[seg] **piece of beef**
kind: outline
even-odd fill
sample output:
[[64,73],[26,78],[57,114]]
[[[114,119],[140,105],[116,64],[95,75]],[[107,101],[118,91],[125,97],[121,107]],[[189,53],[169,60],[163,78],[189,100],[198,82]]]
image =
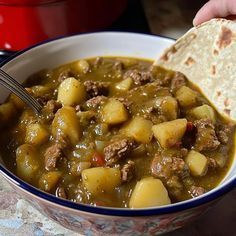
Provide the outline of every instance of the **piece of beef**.
[[208,160],[209,166],[210,168],[214,169],[218,167],[217,161],[213,158],[209,158]]
[[54,170],[56,166],[58,160],[62,155],[62,147],[61,145],[56,143],[51,146],[47,148],[44,154],[44,158],[45,169],[49,171]]
[[122,167],[121,172],[121,178],[122,182],[128,182],[134,177],[135,171],[135,163],[132,161],[130,160]]
[[70,77],[74,77],[74,74],[68,69],[69,70],[64,70],[59,74],[58,78],[58,82],[60,83],[64,81],[66,79]]
[[49,100],[46,105],[46,110],[47,108],[50,112],[55,114],[59,108],[60,109],[62,106],[62,105],[59,101],[53,100]]
[[193,122],[195,123],[193,123],[197,130],[196,135],[196,139],[194,147],[198,150],[201,151],[209,151],[217,149],[220,144],[220,143],[217,138],[214,125],[213,124],[210,119],[202,119],[198,120]]
[[55,116],[55,114],[59,108],[60,109],[62,106],[63,105],[59,102],[55,100],[49,100],[43,108],[42,111],[42,113],[46,120],[51,121]]
[[96,109],[103,103],[104,103],[107,98],[108,97],[102,96],[97,96],[95,97],[94,97],[86,101],[86,106],[91,109]]
[[172,77],[170,88],[172,92],[176,92],[179,88],[185,85],[186,85],[186,80],[185,76],[181,73],[180,72],[176,72],[173,78]]
[[230,125],[219,125],[216,129],[216,133],[219,141],[223,144],[227,144],[229,140],[230,133],[232,132],[232,126]]
[[116,163],[121,159],[128,155],[136,146],[136,144],[134,140],[133,139],[123,138],[124,139],[117,140],[111,143],[107,146],[104,149],[104,156],[106,161],[106,165],[112,165]]
[[149,71],[139,71],[136,69],[132,69],[134,70],[129,70],[126,72],[125,73],[123,77],[124,79],[129,78],[131,78],[137,86],[138,85],[142,85],[146,83],[151,82],[153,81],[153,77],[151,72]]
[[103,62],[104,61],[102,57],[97,57],[94,61],[93,65],[95,69],[96,68],[97,69]]
[[156,154],[151,164],[151,172],[153,176],[161,179],[168,189],[169,192],[172,198],[179,199],[181,198],[181,192],[184,187],[183,181],[190,176],[188,167],[182,158],[171,156],[164,153],[159,153],[157,154]]
[[186,157],[188,153],[188,149],[184,148],[181,148],[180,151],[180,156],[181,158],[185,158]]
[[206,190],[202,187],[192,186],[189,191],[189,192],[193,198],[200,196],[205,193],[206,193]]
[[122,72],[123,69],[125,68],[123,63],[120,61],[116,61],[113,66],[113,69],[117,71]]
[[182,158],[174,157],[169,156],[161,154],[156,154],[151,164],[151,171],[153,176],[163,178],[166,180],[168,180],[171,176],[176,175],[180,175],[186,170],[188,170],[187,166],[183,159]]
[[164,77],[164,78],[160,80],[160,85],[165,86],[169,86],[170,85],[172,80],[172,76],[168,74],[165,76]]
[[89,97],[93,98],[91,97],[97,97],[95,96],[102,95],[107,96],[109,92],[109,87],[110,83],[108,82],[104,82],[94,81],[88,80],[90,81],[86,81],[85,80],[84,85],[89,96]]
[[40,97],[36,97],[36,99],[41,106],[45,106],[49,98],[47,97],[44,98]]

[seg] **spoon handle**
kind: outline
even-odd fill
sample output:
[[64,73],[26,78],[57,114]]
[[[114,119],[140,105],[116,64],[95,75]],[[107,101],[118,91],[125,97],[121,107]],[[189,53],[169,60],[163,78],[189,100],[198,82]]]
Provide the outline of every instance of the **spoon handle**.
[[36,99],[27,92],[21,84],[20,84],[8,74],[1,69],[0,70],[0,84],[11,91],[12,92],[20,98],[27,104],[32,108],[34,109],[37,114],[40,114],[42,107]]

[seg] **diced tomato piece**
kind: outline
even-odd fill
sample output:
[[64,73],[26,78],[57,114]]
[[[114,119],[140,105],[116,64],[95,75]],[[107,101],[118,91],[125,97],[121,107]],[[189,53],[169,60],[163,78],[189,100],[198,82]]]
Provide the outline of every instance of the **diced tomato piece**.
[[96,167],[100,167],[105,165],[105,163],[106,163],[103,155],[97,152],[96,151],[93,155],[92,160],[92,165]]
[[194,129],[194,126],[192,122],[190,121],[188,121],[187,124],[187,130],[185,131],[190,132]]

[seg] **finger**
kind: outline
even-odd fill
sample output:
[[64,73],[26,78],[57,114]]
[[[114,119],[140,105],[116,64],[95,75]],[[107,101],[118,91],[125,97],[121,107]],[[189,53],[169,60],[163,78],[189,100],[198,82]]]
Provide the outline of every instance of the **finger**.
[[196,15],[193,21],[193,22],[194,25],[198,25],[213,18],[218,17],[226,17],[230,15],[235,15],[236,13],[236,1],[234,0],[212,0],[208,2],[199,10],[199,11]]

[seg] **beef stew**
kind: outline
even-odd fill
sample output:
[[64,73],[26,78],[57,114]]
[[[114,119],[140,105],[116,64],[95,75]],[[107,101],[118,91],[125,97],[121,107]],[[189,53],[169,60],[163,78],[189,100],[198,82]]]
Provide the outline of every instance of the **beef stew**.
[[112,207],[134,208],[160,206],[185,200],[199,196],[212,189],[220,183],[226,174],[232,162],[234,149],[234,138],[235,124],[221,116],[201,93],[199,89],[188,81],[183,74],[152,65],[151,61],[132,58],[106,57],[81,60],[49,70],[45,70],[33,75],[26,81],[25,86],[34,97],[43,104],[42,114],[38,116],[19,99],[15,95],[11,94],[6,102],[0,106],[1,122],[0,147],[3,158],[7,166],[22,179],[40,189],[47,192],[74,202]]

